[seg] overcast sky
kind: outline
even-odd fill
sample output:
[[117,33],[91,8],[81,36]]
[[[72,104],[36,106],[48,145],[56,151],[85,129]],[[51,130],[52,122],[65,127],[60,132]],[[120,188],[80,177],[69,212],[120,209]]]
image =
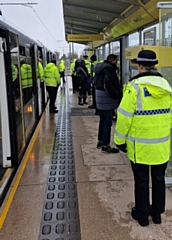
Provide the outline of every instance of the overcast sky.
[[[69,52],[69,47],[65,40],[64,23],[63,19],[63,15],[62,0],[0,0],[0,8],[2,12],[3,17],[9,21],[14,26],[19,30],[21,30],[31,37],[42,42],[46,46],[52,51],[56,50],[62,53],[61,54]],[[9,5],[1,5],[1,3],[39,3],[36,5],[30,5],[30,7],[21,6],[17,5],[16,6],[12,5],[8,6]],[[76,51],[80,52],[83,48],[82,46],[77,44],[76,47]]]

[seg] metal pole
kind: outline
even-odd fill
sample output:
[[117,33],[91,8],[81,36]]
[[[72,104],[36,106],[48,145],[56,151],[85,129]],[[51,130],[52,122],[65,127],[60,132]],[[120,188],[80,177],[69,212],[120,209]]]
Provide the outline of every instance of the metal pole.
[[[72,46],[71,45],[72,51],[72,60],[74,57],[74,45],[73,44],[75,43],[71,42]],[[73,34],[73,26],[71,24],[71,34]]]

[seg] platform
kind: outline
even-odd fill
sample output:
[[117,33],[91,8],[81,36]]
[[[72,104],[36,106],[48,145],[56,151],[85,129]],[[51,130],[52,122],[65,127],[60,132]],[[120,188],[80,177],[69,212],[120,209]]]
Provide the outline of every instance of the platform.
[[[98,116],[94,115],[94,110],[88,111],[88,106],[81,107],[77,105],[77,93],[73,94],[71,90],[71,79],[68,77],[68,87],[66,86],[67,95],[63,90],[58,93],[57,103],[58,109],[61,109],[59,113],[54,115],[49,114],[48,108],[43,116],[42,123],[39,127],[38,137],[33,137],[34,145],[28,157],[28,161],[9,209],[4,223],[0,233],[0,240],[57,240],[98,240],[102,239],[111,240],[168,240],[172,239],[172,188],[168,187],[166,190],[167,197],[166,202],[166,210],[162,217],[162,225],[157,225],[153,224],[151,218],[149,227],[141,228],[137,222],[133,220],[130,214],[131,209],[134,205],[134,182],[129,160],[124,153],[120,153],[112,155],[102,154],[100,150],[96,149],[98,121]],[[75,174],[72,182],[76,185],[76,200],[78,211],[73,211],[80,216],[74,215],[72,222],[78,223],[62,229],[62,226],[68,226],[69,221],[59,225],[57,218],[46,220],[46,224],[52,227],[53,234],[49,233],[47,228],[42,235],[42,226],[45,226],[43,218],[44,214],[44,207],[47,200],[47,189],[51,182],[50,177],[55,178],[59,181],[59,176],[50,176],[53,164],[57,160],[64,154],[64,160],[70,156],[75,161]],[[58,149],[58,142],[61,138],[65,144],[72,139],[73,148],[70,153]],[[69,190],[69,178],[61,181]],[[18,175],[17,174],[11,186],[11,191],[16,184]],[[65,129],[70,130],[71,125],[71,134],[67,133],[63,134]],[[52,159],[55,151],[57,155],[57,159]],[[57,194],[59,183],[55,182]],[[69,106],[64,104],[69,98]],[[113,123],[112,130],[112,139],[113,137],[114,125]],[[60,216],[56,207],[56,216]],[[74,166],[71,161],[67,166]],[[90,95],[87,102],[91,103]],[[57,203],[57,199],[52,201]],[[7,207],[4,202],[3,207]],[[21,167],[18,172],[20,175]],[[50,198],[54,195],[49,194]],[[68,230],[72,231],[71,235]],[[58,229],[54,227],[58,225]],[[61,145],[61,148],[65,146]]]

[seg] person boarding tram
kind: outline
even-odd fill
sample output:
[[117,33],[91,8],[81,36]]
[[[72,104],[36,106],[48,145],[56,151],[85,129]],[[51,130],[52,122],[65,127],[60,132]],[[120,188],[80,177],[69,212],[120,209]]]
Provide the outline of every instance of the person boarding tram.
[[[124,94],[117,112],[117,120],[114,138],[116,145],[121,151],[126,152],[130,160],[135,182],[135,206],[131,212],[133,218],[142,226],[148,226],[149,224],[148,215],[152,216],[153,223],[157,224],[161,224],[161,215],[165,209],[165,172],[170,156],[170,137],[172,105],[172,89],[168,82],[160,73],[156,72],[155,66],[158,62],[155,52],[148,50],[143,50],[139,52],[137,59],[132,60],[139,65],[138,67],[139,74],[131,79],[129,83],[125,87]],[[151,172],[152,188],[152,205],[150,205],[149,190],[149,168]]]

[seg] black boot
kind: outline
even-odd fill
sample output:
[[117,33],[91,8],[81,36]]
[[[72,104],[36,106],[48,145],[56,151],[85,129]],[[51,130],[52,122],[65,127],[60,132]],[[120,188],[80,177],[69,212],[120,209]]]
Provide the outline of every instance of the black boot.
[[83,97],[83,104],[88,104],[86,101],[86,97]]
[[50,106],[50,113],[58,113],[58,109],[57,111],[54,106]]
[[82,98],[80,95],[78,98],[78,105],[83,105]]
[[148,217],[141,217],[139,218],[136,210],[134,206],[131,211],[131,214],[134,220],[138,221],[139,225],[143,227],[150,225],[149,224],[149,222]]

